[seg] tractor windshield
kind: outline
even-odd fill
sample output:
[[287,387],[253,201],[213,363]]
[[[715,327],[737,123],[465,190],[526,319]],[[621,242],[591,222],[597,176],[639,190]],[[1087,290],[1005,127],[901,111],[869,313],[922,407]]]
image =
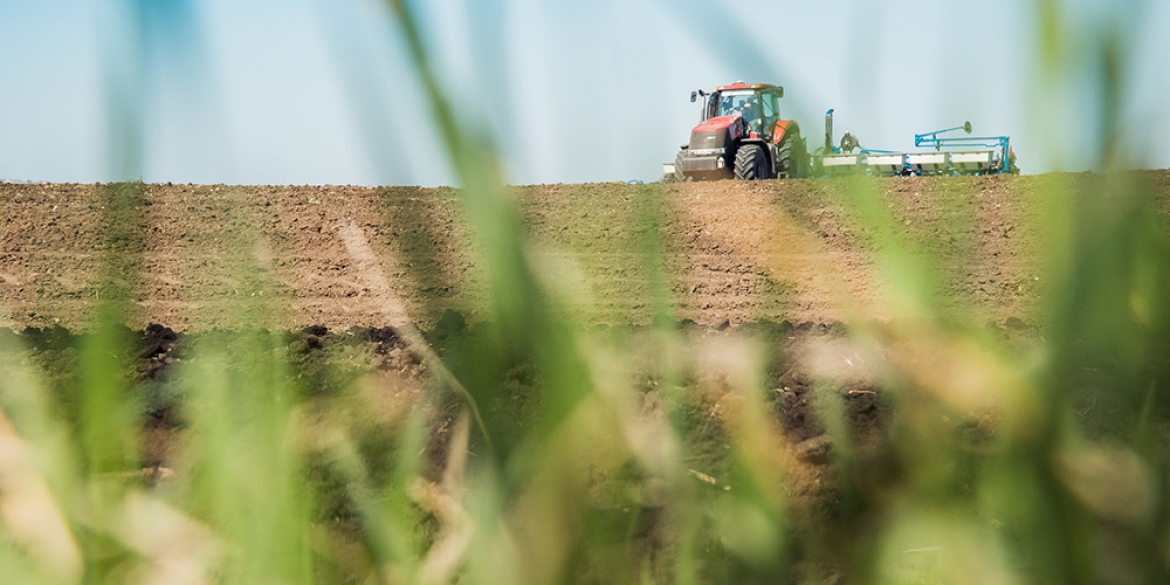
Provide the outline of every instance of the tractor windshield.
[[735,114],[741,114],[751,130],[763,133],[765,128],[770,128],[778,117],[778,96],[771,92],[763,92],[752,89],[743,90],[729,90],[718,93],[716,102],[711,110],[712,116],[723,116]]
[[721,116],[731,115],[737,113],[742,113],[747,109],[755,108],[754,104],[757,100],[756,92],[751,90],[736,90],[720,92],[716,115]]

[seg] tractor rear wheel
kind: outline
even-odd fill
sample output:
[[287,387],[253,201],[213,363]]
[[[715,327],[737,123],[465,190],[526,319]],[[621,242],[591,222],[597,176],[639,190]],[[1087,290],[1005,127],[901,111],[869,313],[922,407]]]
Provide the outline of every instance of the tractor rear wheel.
[[758,144],[750,143],[740,146],[736,154],[734,174],[736,179],[745,180],[770,179],[767,157],[762,146]]
[[799,133],[794,132],[785,136],[776,151],[776,168],[777,176],[787,178],[802,178],[808,176],[808,171],[806,167],[808,156],[803,142],[800,137]]

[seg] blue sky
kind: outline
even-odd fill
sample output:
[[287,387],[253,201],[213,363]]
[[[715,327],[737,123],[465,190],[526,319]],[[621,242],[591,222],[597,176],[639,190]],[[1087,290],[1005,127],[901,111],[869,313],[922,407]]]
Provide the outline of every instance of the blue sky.
[[[620,0],[541,2],[534,0],[432,0],[414,2],[445,86],[456,99],[469,131],[491,131],[502,151],[510,182],[529,183],[654,179],[696,122],[699,109],[688,101],[689,91],[738,80],[775,82],[786,87],[786,115],[797,118],[812,143],[820,136],[824,109],[836,108],[838,134],[847,128],[873,148],[910,149],[913,134],[971,121],[979,134],[1010,134],[1024,172],[1096,167],[1101,98],[1096,53],[1101,26],[1114,26],[1124,48],[1121,146],[1139,167],[1170,168],[1170,66],[1170,2],[1057,1],[1062,31],[1060,75],[1051,83],[1040,82],[1035,3],[1021,0],[758,1]],[[174,0],[143,2],[143,11],[122,0],[6,0],[0,4],[0,179],[91,182],[140,177],[150,181],[262,184],[448,184],[452,181],[425,104],[388,11],[379,0]]]

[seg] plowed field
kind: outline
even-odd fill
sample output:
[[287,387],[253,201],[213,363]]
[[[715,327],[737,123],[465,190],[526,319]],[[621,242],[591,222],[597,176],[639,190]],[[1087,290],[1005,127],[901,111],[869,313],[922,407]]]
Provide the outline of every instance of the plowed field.
[[[1051,175],[1026,177],[922,178],[863,181],[814,180],[646,185],[596,184],[517,187],[533,261],[547,286],[564,293],[567,308],[591,323],[649,323],[655,307],[656,274],[665,276],[676,318],[706,325],[759,321],[826,322],[889,318],[890,302],[882,255],[892,244],[881,235],[888,232],[933,270],[936,297],[980,322],[1033,318],[1037,296],[1047,282],[1042,252],[1044,218],[1054,193],[1083,191],[1093,175]],[[427,328],[448,308],[474,319],[481,314],[484,281],[457,193],[452,189],[155,185],[140,186],[132,233],[140,235],[138,270],[128,275],[135,302],[130,326],[140,328],[152,322],[187,331],[233,326],[243,317],[288,330],[309,325],[383,327],[405,319]],[[4,221],[0,234],[0,296],[5,326],[85,328],[93,317],[110,263],[110,185],[0,184]],[[1164,212],[1170,207],[1170,171],[1142,172]],[[856,197],[869,198],[887,212],[883,221],[856,218]]]

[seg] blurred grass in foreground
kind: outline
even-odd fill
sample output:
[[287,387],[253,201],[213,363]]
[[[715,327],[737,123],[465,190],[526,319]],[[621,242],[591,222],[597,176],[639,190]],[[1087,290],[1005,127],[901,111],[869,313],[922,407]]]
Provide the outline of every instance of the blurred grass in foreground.
[[[1075,190],[1053,179],[1042,197],[1052,208],[1034,229],[1044,234],[1048,286],[1039,334],[1005,340],[941,307],[935,282],[941,272],[912,249],[871,184],[859,180],[844,193],[858,223],[873,236],[894,319],[884,324],[857,323],[811,356],[846,354],[879,366],[862,385],[797,361],[787,330],[761,326],[734,334],[708,334],[676,326],[659,225],[672,189],[647,185],[644,241],[633,242],[651,279],[646,301],[659,314],[651,328],[597,330],[565,317],[571,303],[534,261],[515,201],[503,184],[489,136],[464,132],[437,79],[409,3],[389,4],[442,132],[490,289],[486,321],[417,338],[404,334],[393,342],[421,378],[374,371],[368,345],[337,342],[314,354],[294,338],[265,330],[265,313],[282,309],[259,302],[239,307],[240,332],[196,335],[167,379],[153,382],[134,372],[139,347],[121,326],[138,264],[137,184],[110,190],[108,280],[94,326],[78,341],[0,338],[0,574],[5,582],[287,583],[822,582],[893,583],[974,582],[1166,582],[1170,566],[1166,382],[1170,377],[1170,247],[1147,186],[1130,174],[1102,173]],[[1123,35],[1107,31],[1099,42],[1105,137],[1115,120]],[[1054,82],[1061,76],[1059,3],[1039,1],[1041,57]],[[784,421],[802,407],[818,437],[794,436]],[[246,233],[233,245],[241,273],[253,273]],[[162,466],[143,453],[160,441],[174,447]],[[1117,140],[1105,140],[1101,160],[1122,163]],[[174,419],[168,435],[151,434],[153,416]],[[789,388],[813,389],[802,398]]]

